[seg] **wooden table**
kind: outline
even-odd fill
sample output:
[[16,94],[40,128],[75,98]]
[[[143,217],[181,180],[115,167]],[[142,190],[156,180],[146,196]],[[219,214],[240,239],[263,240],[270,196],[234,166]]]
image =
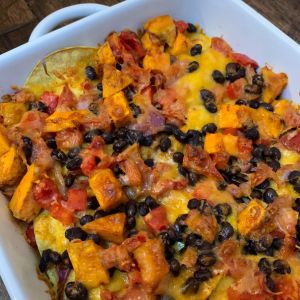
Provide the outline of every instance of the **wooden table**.
[[[60,8],[77,3],[92,2],[109,5],[113,5],[123,0],[50,0],[46,1],[34,0],[0,0],[0,53],[5,52],[27,41],[31,32],[37,23],[47,15],[52,12]],[[244,0],[287,34],[298,42],[300,43],[300,0]],[[0,300],[8,300],[9,298],[0,278]]]

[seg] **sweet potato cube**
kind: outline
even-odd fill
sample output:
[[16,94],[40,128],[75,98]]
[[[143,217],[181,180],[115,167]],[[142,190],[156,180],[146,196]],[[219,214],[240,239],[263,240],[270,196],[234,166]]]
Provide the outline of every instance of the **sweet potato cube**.
[[269,103],[273,101],[278,96],[279,96],[286,85],[288,81],[288,76],[284,73],[276,73],[266,66],[266,67],[262,68],[261,72],[264,79],[265,86],[263,90],[263,96],[262,94],[263,101]]
[[159,239],[149,239],[134,251],[134,256],[138,264],[141,274],[143,283],[151,289],[154,289],[159,283],[162,279],[169,271],[169,266],[165,258],[164,253],[164,249]]
[[18,156],[16,148],[14,146],[10,147],[8,151],[0,157],[0,186],[6,185],[10,185],[16,183],[17,179],[21,176],[24,170],[24,165],[22,162],[21,158]]
[[109,274],[107,270],[103,266],[101,260],[101,256],[102,248],[89,239],[85,241],[73,241],[67,246],[67,250],[73,267],[75,272],[75,276],[76,280],[81,282],[89,289],[98,287],[101,283],[105,284],[109,282]]
[[10,147],[10,144],[8,139],[6,135],[5,128],[4,126],[0,126],[0,156],[9,151]]
[[219,128],[241,128],[243,124],[241,122],[241,116],[243,108],[242,107],[237,105],[223,104],[220,109],[219,114],[219,121],[218,119]]
[[85,116],[89,114],[90,113],[86,110],[79,110],[75,111],[56,111],[48,117],[47,117],[44,129],[44,132],[58,132],[63,130],[77,127]]
[[166,15],[162,16],[159,16],[149,20],[149,21],[144,24],[144,28],[151,33],[156,35],[157,36],[171,47],[173,46],[176,38],[176,28],[175,24],[173,20],[170,16]]
[[224,134],[223,137],[223,144],[226,152],[231,155],[234,156],[238,156],[239,152],[238,145],[238,136],[233,135],[229,134]]
[[237,219],[237,225],[239,233],[244,236],[248,235],[250,232],[258,228],[262,222],[264,218],[265,214],[265,210],[262,204],[261,204],[256,200],[251,200],[245,209],[240,212]]
[[215,153],[220,152],[224,149],[223,144],[223,135],[220,133],[214,133],[212,134],[208,134],[205,136],[204,149],[207,152],[211,154],[211,153]]
[[27,111],[26,106],[24,103],[16,103],[9,102],[5,103],[0,103],[0,114],[3,118],[3,124],[6,126],[8,126],[16,124],[21,120],[23,114]]
[[109,97],[104,99],[104,104],[107,110],[109,115],[117,127],[123,126],[127,124],[132,118],[132,113],[126,99],[123,91],[121,91]]
[[124,236],[125,224],[126,218],[125,213],[117,213],[115,214],[109,215],[95,220],[86,224],[83,226],[83,230],[84,230],[89,233],[96,233],[102,238],[109,241],[120,244],[124,240]]
[[148,54],[144,57],[143,64],[144,68],[150,70],[159,70],[163,72],[167,70],[170,66],[170,56],[168,53],[160,52],[154,52],[150,54]]
[[156,36],[148,32],[145,32],[141,39],[142,44],[143,48],[151,52],[152,51],[162,51],[163,49],[162,43],[159,40]]
[[101,209],[105,210],[109,210],[114,208],[127,200],[123,193],[120,184],[110,169],[99,169],[98,171],[97,169],[89,180],[90,185],[100,205]]
[[178,32],[178,33],[173,46],[170,51],[170,54],[173,55],[178,55],[187,52],[189,48],[189,44],[188,40],[183,33]]
[[99,49],[97,52],[96,60],[98,64],[99,65],[108,64],[112,65],[116,63],[116,60],[114,56],[110,46],[108,42],[105,42]]
[[35,176],[35,166],[33,163],[28,169],[26,174],[22,179],[19,185],[15,191],[11,200],[10,199],[9,207],[13,214],[15,218],[28,222],[32,221],[39,212],[40,208],[39,204],[32,198],[31,191],[32,186]]
[[131,84],[132,80],[128,76],[124,74],[120,71],[115,68],[115,67],[108,64],[104,64],[103,69],[103,77],[102,81],[103,89],[103,97],[105,98],[115,94],[122,90],[130,84]]

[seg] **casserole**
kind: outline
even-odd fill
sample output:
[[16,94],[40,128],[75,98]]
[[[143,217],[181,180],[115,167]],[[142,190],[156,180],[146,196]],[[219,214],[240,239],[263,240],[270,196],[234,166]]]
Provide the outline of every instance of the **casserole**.
[[[59,48],[75,45],[94,45],[100,41],[112,30],[120,30],[125,27],[135,29],[141,25],[142,21],[159,14],[169,14],[178,19],[183,19],[201,24],[208,34],[218,36],[222,34],[236,50],[248,53],[261,64],[268,62],[277,70],[285,71],[291,78],[286,96],[299,103],[298,88],[296,84],[296,71],[300,66],[300,55],[299,46],[239,1],[227,1],[226,4],[219,1],[186,1],[183,6],[182,1],[160,0],[145,1],[128,1],[120,4],[110,10],[96,14],[50,34],[30,44],[24,45],[0,57],[0,72],[7,75],[0,78],[0,94],[8,92],[7,88],[14,84],[22,85],[26,77],[38,59],[42,58],[48,53]],[[1,274],[12,298],[17,299],[47,299],[48,296],[44,294],[45,287],[42,282],[35,281],[34,257],[22,236],[18,235],[18,227],[12,223],[4,201],[1,201],[1,219],[3,223],[0,230],[2,239],[0,251],[0,260],[2,264]],[[242,24],[246,27],[242,29],[235,24]],[[260,24],[259,35],[258,31],[257,24]],[[18,77],[15,76],[17,70]]]

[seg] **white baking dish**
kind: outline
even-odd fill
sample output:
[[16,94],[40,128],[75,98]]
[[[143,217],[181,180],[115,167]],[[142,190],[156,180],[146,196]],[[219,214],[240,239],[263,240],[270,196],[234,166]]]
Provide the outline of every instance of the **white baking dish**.
[[[29,72],[38,60],[42,58],[48,53],[59,48],[76,45],[95,45],[103,40],[109,32],[126,28],[137,29],[148,18],[163,14],[169,14],[176,18],[199,23],[210,36],[223,36],[232,46],[236,51],[245,53],[255,59],[261,64],[269,63],[277,71],[285,71],[289,76],[289,84],[284,95],[300,103],[299,91],[300,87],[299,75],[300,71],[300,46],[240,0],[128,0],[108,9],[99,12],[17,48],[0,56],[0,95],[10,91],[10,86],[16,84],[21,86]],[[45,284],[37,279],[35,268],[37,263],[35,255],[25,241],[15,221],[13,221],[7,208],[5,199],[0,199],[0,273],[12,299],[21,300],[41,300],[50,298],[46,292],[47,288]]]

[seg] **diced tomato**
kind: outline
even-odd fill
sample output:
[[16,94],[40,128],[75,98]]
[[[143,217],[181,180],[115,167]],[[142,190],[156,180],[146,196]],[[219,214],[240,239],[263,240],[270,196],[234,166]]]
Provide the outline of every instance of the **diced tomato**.
[[213,37],[211,40],[211,48],[221,53],[225,56],[230,56],[232,52],[232,49],[228,43],[222,38],[217,37]]
[[231,83],[227,86],[227,94],[229,98],[234,100],[239,98],[242,97],[243,93],[244,93],[244,89],[246,82],[244,78],[241,78]]
[[67,201],[67,207],[74,211],[81,211],[86,209],[87,205],[87,194],[86,190],[78,189],[70,189],[68,190]]
[[235,137],[238,133],[238,129],[236,128],[227,128],[223,129],[223,134],[228,135],[226,134],[235,135]]
[[231,56],[234,62],[236,62],[243,66],[251,65],[255,70],[258,66],[258,63],[254,60],[248,57],[247,55],[239,53],[232,53]]
[[228,165],[228,163],[230,156],[229,154],[223,151],[222,152],[218,152],[211,155],[212,156],[212,160],[217,168],[220,169],[225,170]]
[[50,213],[52,217],[58,220],[63,224],[65,225],[69,225],[73,223],[73,213],[64,207],[59,203],[56,203],[51,206]]
[[283,136],[280,140],[281,142],[287,149],[296,151],[300,153],[300,132],[296,133],[294,131]]
[[90,90],[93,86],[91,82],[92,81],[86,80],[82,83],[82,87],[86,90]]
[[92,155],[87,155],[83,157],[83,160],[81,164],[81,169],[84,175],[89,176],[90,176],[94,169],[95,169],[96,165],[96,157]]
[[231,286],[227,291],[228,299],[233,300],[265,300],[269,299],[269,296],[265,294],[252,294],[245,292],[240,293],[232,288]]
[[188,23],[184,21],[180,20],[176,21],[174,21],[176,27],[179,32],[183,33],[187,30],[188,26]]
[[54,94],[55,93],[47,92],[47,91],[43,93],[41,97],[41,102],[43,102],[47,107],[47,113],[52,114],[55,110],[57,106],[58,102],[59,96]]
[[252,145],[252,141],[247,139],[247,138],[240,136],[238,138],[238,150],[241,158],[244,159],[249,159],[251,157],[252,149],[253,149]]
[[59,106],[63,106],[72,107],[75,103],[75,98],[73,93],[70,89],[67,84],[66,84],[63,89],[59,97]]
[[33,199],[41,205],[41,207],[45,209],[49,209],[52,203],[60,201],[62,197],[59,193],[56,185],[51,179],[47,178],[42,178],[38,183],[34,184],[33,189]]
[[33,223],[30,223],[27,227],[25,234],[26,235],[26,239],[30,246],[34,248],[36,248],[37,247],[36,242],[34,230]]
[[144,217],[144,220],[148,227],[155,232],[158,233],[168,227],[169,223],[167,219],[166,211],[165,207],[161,206],[158,207],[154,209]]
[[146,52],[142,46],[135,33],[130,31],[122,31],[119,37],[120,41],[120,42],[128,52],[129,52],[134,56],[132,57],[138,58],[136,59],[143,58],[146,54]]

